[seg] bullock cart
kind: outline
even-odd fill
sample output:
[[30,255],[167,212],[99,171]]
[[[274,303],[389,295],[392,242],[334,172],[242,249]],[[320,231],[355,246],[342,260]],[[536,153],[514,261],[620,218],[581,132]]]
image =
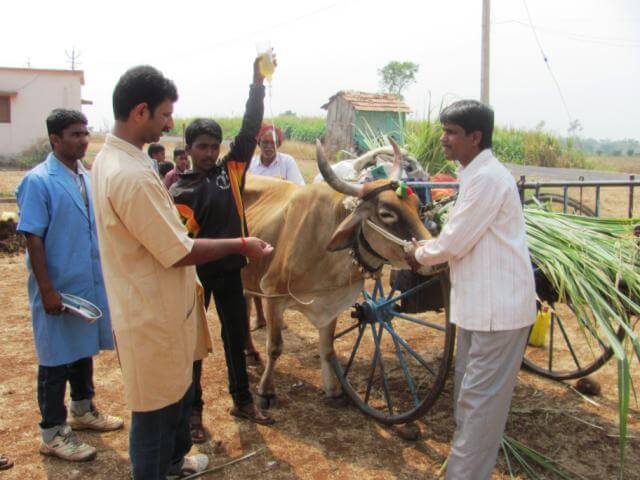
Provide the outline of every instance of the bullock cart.
[[[447,268],[443,268],[428,276],[421,276],[408,271],[391,271],[386,289],[386,276],[368,281],[366,289],[351,311],[351,321],[340,324],[335,335],[332,367],[345,392],[361,411],[384,424],[401,424],[421,418],[430,408],[442,392],[453,357],[455,338],[455,326],[449,322],[449,280]],[[549,312],[542,346],[527,346],[523,363],[524,368],[546,377],[561,380],[580,378],[595,372],[611,358],[613,352],[590,327],[582,324],[573,312],[571,302],[561,303],[556,292],[538,268],[534,265],[539,312]],[[518,183],[523,205],[536,203],[549,210],[577,215],[600,216],[600,191],[604,188],[626,188],[629,192],[628,217],[633,218],[634,190],[640,183],[632,176],[629,181],[573,182],[528,182],[523,176]],[[458,188],[456,183],[409,182],[423,200],[425,225],[436,235],[438,226],[432,219],[455,200],[455,195],[438,202],[432,200],[431,189]],[[595,192],[595,205],[587,204],[582,194]],[[616,333],[621,340],[626,333],[620,328]],[[569,190],[579,192],[576,198],[569,196]]]

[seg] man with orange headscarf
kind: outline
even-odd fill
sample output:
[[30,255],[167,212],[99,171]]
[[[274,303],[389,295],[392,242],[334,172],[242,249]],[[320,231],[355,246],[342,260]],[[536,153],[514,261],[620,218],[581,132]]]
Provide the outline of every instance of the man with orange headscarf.
[[305,181],[293,157],[278,151],[283,141],[283,134],[280,128],[269,125],[263,125],[258,134],[256,139],[260,148],[260,154],[254,155],[249,166],[248,173],[256,175],[269,176],[283,179],[297,184],[304,185]]

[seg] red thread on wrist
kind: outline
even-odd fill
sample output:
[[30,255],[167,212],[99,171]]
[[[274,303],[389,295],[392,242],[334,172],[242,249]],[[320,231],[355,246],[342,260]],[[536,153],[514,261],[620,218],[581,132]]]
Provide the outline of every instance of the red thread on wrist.
[[246,255],[247,251],[247,242],[245,238],[244,237],[240,237],[241,243],[241,245],[239,253],[243,255]]

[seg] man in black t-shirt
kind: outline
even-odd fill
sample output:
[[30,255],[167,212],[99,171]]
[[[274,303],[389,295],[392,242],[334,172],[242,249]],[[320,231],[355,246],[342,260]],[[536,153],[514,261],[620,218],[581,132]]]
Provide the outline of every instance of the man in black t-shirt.
[[[180,175],[180,179],[169,189],[189,232],[196,238],[230,238],[248,236],[241,197],[244,187],[246,172],[256,146],[256,136],[263,120],[264,78],[260,73],[257,59],[254,63],[254,78],[241,129],[230,146],[230,152],[218,159],[222,140],[222,130],[218,123],[209,119],[196,119],[189,124],[185,131],[186,151],[192,158],[193,170]],[[246,264],[246,258],[239,253],[217,261],[197,266],[197,271],[205,291],[205,305],[207,309],[213,295],[221,325],[221,333],[228,373],[229,391],[235,403],[230,414],[262,424],[272,424],[274,420],[255,407],[250,391],[244,351],[248,333],[247,312],[240,272]],[[203,407],[201,381],[202,362],[197,360],[194,364],[194,401],[191,422],[191,435],[194,443],[201,443],[207,440],[207,434],[202,424],[202,411]]]

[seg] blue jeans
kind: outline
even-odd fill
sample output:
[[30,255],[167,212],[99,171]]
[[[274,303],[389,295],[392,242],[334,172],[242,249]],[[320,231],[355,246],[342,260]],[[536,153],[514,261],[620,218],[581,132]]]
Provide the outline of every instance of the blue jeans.
[[132,464],[133,476],[134,480],[164,480],[168,474],[180,470],[185,455],[190,451],[192,445],[190,431],[189,420],[193,398],[193,387],[190,386],[181,400],[159,410],[144,412],[132,412],[132,416],[129,451]]
[[92,357],[87,357],[68,364],[57,366],[38,366],[37,398],[42,418],[40,426],[43,430],[65,424],[67,417],[67,410],[64,403],[65,399],[66,383],[69,381],[72,401],[91,400],[94,396],[94,387],[92,378],[93,372]]

